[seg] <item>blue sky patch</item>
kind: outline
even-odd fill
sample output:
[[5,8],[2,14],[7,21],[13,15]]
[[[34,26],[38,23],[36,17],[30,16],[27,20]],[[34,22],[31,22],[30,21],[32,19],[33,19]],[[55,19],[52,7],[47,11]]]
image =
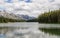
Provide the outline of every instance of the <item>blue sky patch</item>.
[[32,1],[30,0],[25,0],[25,2],[27,2],[28,3]]
[[25,1],[23,0],[18,0],[21,1]]
[[26,3],[30,3],[32,1],[30,0],[19,0],[21,3],[21,1],[25,1]]
[[50,2],[54,2],[56,0],[47,0]]
[[3,5],[2,7],[0,4],[0,10],[4,10],[5,9]]
[[5,0],[5,2],[10,3],[14,2],[11,0]]

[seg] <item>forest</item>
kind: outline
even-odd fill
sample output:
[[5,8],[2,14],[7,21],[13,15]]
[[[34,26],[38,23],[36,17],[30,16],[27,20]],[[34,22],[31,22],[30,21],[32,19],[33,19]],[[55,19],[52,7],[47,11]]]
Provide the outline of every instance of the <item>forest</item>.
[[24,20],[12,19],[1,17],[0,18],[0,23],[4,23],[13,22],[24,22],[26,20]]
[[51,11],[47,12],[43,12],[45,13],[39,15],[38,18],[33,19],[29,20],[25,20],[19,19],[21,20],[16,19],[12,19],[1,17],[0,18],[0,23],[4,23],[11,22],[33,22],[46,23],[60,23],[60,9],[58,10]]
[[50,12],[45,12],[42,14],[38,16],[38,22],[41,23],[60,23],[60,8],[59,10],[49,11]]

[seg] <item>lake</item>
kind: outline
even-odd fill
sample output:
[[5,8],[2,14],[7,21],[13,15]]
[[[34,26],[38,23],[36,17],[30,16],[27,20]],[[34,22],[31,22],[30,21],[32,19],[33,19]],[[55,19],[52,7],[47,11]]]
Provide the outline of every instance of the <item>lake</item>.
[[[60,38],[60,35],[50,33],[50,30],[54,29],[53,30],[57,29],[60,30],[60,24],[40,24],[37,22],[19,22],[21,23],[15,22],[17,23],[0,23],[0,38]],[[42,28],[46,29],[45,30],[45,31],[42,31]],[[46,30],[47,28],[48,30],[48,32],[46,32]],[[53,32],[55,32],[54,30]],[[39,30],[39,28],[40,28],[40,29]],[[58,32],[59,32],[59,31],[58,30]]]

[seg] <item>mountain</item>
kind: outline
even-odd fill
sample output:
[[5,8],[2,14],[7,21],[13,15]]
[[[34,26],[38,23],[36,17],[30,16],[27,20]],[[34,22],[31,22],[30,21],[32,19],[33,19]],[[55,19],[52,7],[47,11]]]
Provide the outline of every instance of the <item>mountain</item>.
[[16,15],[12,13],[8,13],[5,11],[0,11],[0,17],[2,17],[12,19],[23,19],[23,18]]
[[2,11],[0,11],[0,17],[3,17],[11,19],[15,19],[22,20],[20,19],[25,20],[29,20],[34,19],[36,18],[28,15],[19,14],[9,13],[4,10]]
[[35,17],[27,15],[23,15],[17,14],[17,16],[21,17],[25,20],[28,20],[35,19]]

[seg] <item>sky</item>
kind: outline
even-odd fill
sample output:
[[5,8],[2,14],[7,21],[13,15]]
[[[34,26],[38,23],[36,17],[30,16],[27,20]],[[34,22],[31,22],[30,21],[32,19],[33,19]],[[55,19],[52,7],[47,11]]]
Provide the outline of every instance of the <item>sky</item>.
[[50,10],[55,10],[60,8],[60,0],[0,0],[0,10],[5,10],[10,13],[21,14],[29,15],[32,16],[36,17],[40,14]]

